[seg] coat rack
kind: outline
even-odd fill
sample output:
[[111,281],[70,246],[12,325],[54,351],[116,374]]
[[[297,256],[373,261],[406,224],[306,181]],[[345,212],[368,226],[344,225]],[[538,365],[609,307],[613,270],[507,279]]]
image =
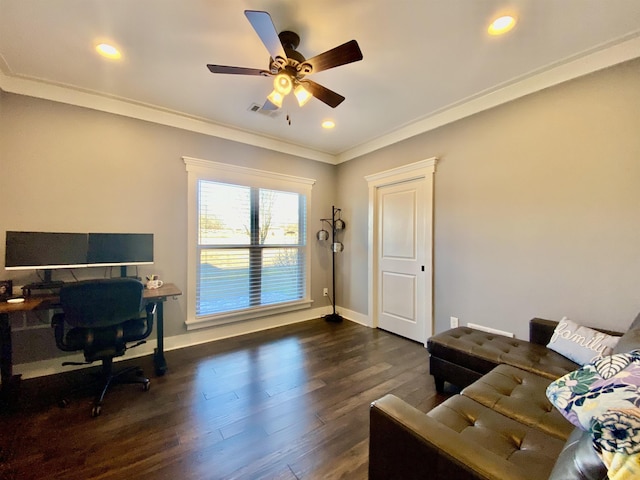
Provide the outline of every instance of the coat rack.
[[[325,316],[324,317],[326,321],[337,322],[341,322],[344,318],[336,312],[335,277],[335,254],[343,251],[344,247],[342,243],[337,241],[338,233],[345,229],[345,223],[341,218],[341,209],[332,206],[332,218],[324,218],[320,221],[328,224],[331,231],[332,270],[332,295],[331,300],[333,309],[332,313]],[[323,228],[317,234],[317,239],[322,242],[329,240],[329,232]]]

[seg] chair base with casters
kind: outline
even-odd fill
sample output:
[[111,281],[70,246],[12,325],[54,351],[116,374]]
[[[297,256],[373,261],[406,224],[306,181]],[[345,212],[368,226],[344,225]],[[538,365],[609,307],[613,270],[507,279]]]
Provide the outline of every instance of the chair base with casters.
[[[124,355],[127,349],[146,343],[144,339],[152,333],[155,308],[152,304],[145,307],[142,296],[144,286],[138,280],[123,278],[92,281],[77,282],[64,287],[60,294],[63,312],[54,315],[52,322],[55,332],[56,344],[62,351],[84,351],[85,362],[64,362],[63,365],[85,365],[101,360],[100,384],[91,411],[93,418],[101,414],[105,394],[112,385],[123,383],[137,383],[142,385],[144,392],[150,389],[150,380],[144,376],[141,367],[129,367],[115,372],[113,366],[113,358]],[[64,400],[59,403],[63,406],[68,405],[68,401]],[[130,348],[126,344],[136,342]]]
[[[150,379],[144,376],[143,370],[138,366],[129,367],[115,371],[113,369],[113,359],[109,358],[102,359],[101,369],[98,375],[98,389],[92,407],[91,416],[96,417],[101,414],[103,401],[108,390],[112,385],[121,384],[141,384],[143,391],[150,391]],[[64,408],[68,407],[70,403],[67,397],[59,401],[59,406]],[[62,366],[75,365],[89,365],[89,362],[80,363],[78,362],[63,362]],[[139,342],[136,346],[147,342]]]

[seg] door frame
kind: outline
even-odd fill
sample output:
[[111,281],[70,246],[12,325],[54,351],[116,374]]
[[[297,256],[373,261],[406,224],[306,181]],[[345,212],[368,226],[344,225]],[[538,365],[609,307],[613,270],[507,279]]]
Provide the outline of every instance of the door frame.
[[369,246],[368,265],[368,287],[370,292],[368,306],[372,328],[377,328],[379,323],[378,312],[379,301],[378,294],[378,276],[379,278],[377,220],[379,209],[377,192],[379,188],[403,182],[422,179],[424,183],[426,205],[423,222],[425,230],[424,234],[425,242],[425,268],[427,269],[425,281],[425,311],[427,316],[422,341],[425,346],[433,331],[433,188],[435,168],[437,161],[436,156],[427,159],[399,167],[365,176],[368,186],[368,242]]

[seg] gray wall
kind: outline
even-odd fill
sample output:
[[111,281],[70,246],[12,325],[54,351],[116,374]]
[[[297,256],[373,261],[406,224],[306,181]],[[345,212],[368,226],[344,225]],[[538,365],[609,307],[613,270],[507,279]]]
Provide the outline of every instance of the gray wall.
[[583,323],[618,329],[626,328],[640,308],[640,153],[640,61],[636,60],[545,90],[339,165],[339,201],[351,228],[346,230],[346,247],[339,266],[342,273],[338,299],[341,306],[366,315],[368,307],[367,276],[367,186],[363,176],[435,156],[439,158],[434,179],[434,313],[436,333],[448,328],[450,315],[459,317],[461,324],[476,323],[516,333],[518,337],[528,338],[527,321],[534,316],[557,319],[565,315]]
[[[155,265],[140,267],[141,277],[152,272],[186,290],[187,283],[186,254],[187,230],[187,175],[182,155],[317,179],[312,194],[310,227],[314,233],[320,218],[328,216],[335,196],[335,166],[160,125],[68,105],[0,92],[0,206],[0,232],[7,230],[149,232],[155,234]],[[59,355],[49,330],[36,330],[27,332],[15,332],[15,362],[20,363]],[[321,290],[332,278],[324,250],[318,252],[314,241],[311,247],[313,277],[310,291],[317,307],[326,305]],[[167,302],[165,309],[165,336],[185,333],[186,305],[184,296],[175,301]],[[38,280],[33,272],[6,271],[0,268],[0,279],[11,278],[19,285]],[[75,270],[78,276],[99,276],[104,274],[104,269]],[[72,278],[67,271],[53,274],[64,281]],[[4,241],[0,241],[0,263],[4,267]]]
[[[367,264],[368,253],[367,234],[368,195],[365,175],[435,156],[439,158],[435,176],[434,223],[434,311],[436,332],[448,328],[449,316],[513,332],[526,339],[527,320],[534,316],[558,319],[564,315],[585,323],[623,330],[640,308],[640,187],[640,61],[633,61],[543,91],[339,165],[333,166],[181,130],[73,106],[0,92],[0,230],[137,231],[155,233],[156,262],[153,268],[140,268],[141,275],[152,272],[186,289],[186,174],[182,155],[315,178],[310,226],[314,233],[334,203],[343,209],[347,227],[344,233],[345,251],[338,258],[338,305],[363,315],[368,315]],[[49,330],[16,333],[16,363],[58,356]],[[312,244],[312,299],[323,306],[322,287],[330,285],[330,255]],[[166,304],[166,335],[185,334],[186,305],[184,297]],[[31,272],[20,274],[0,270],[0,278],[13,278],[20,284],[36,279]],[[0,263],[4,257],[4,242],[0,242]]]

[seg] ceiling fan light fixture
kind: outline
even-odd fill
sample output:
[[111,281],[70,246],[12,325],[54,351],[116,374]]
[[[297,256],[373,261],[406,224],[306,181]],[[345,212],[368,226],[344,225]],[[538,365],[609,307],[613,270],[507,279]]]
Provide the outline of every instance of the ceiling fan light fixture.
[[286,73],[280,73],[274,77],[274,91],[280,93],[283,97],[290,93],[292,89],[292,80],[290,76]]
[[309,91],[305,89],[303,85],[299,84],[294,90],[294,94],[296,97],[298,101],[299,106],[301,107],[305,105],[313,96]]
[[281,108],[282,106],[284,95],[279,92],[275,90],[273,90],[267,97],[268,100],[274,105],[278,108]]

